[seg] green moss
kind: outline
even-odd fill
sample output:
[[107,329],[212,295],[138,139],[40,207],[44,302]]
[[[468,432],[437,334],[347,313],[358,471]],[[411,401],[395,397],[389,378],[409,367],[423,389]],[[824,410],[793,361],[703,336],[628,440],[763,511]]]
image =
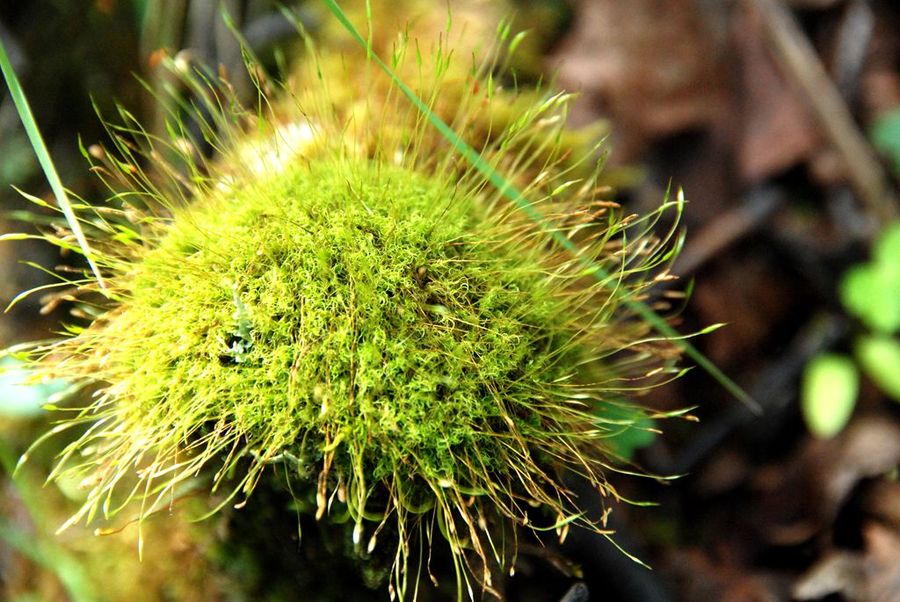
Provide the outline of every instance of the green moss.
[[[97,213],[90,228],[114,303],[94,312],[98,319],[69,338],[39,349],[49,375],[93,383],[97,398],[67,426],[88,425],[82,437],[67,447],[54,474],[86,479],[87,499],[70,524],[139,505],[138,520],[165,509],[189,491],[210,487],[215,511],[231,503],[253,510],[252,493],[260,479],[276,479],[315,501],[300,512],[349,518],[358,554],[378,549],[393,565],[389,585],[402,597],[417,586],[407,567],[441,534],[449,549],[460,595],[474,578],[489,591],[493,572],[515,557],[515,527],[564,532],[575,522],[609,535],[603,523],[589,523],[563,478],[575,474],[609,499],[617,498],[603,471],[622,464],[604,442],[653,413],[639,408],[622,413],[595,411],[674,374],[677,353],[626,300],[639,299],[672,259],[677,241],[648,234],[656,216],[628,217],[599,195],[598,179],[572,158],[565,126],[566,95],[507,93],[465,69],[425,69],[417,52],[418,90],[489,163],[526,194],[546,224],[515,207],[392,89],[366,88],[371,72],[304,89],[269,116],[220,107],[226,86],[211,94],[212,121],[200,125],[222,155],[214,162],[199,162],[190,141],[175,137],[167,150],[181,154],[152,177],[133,167],[139,153],[161,162],[160,141],[150,136],[122,142],[96,170],[114,183],[121,212]],[[319,63],[309,61],[306,81],[325,79]],[[186,132],[182,123],[172,123],[170,135]],[[450,60],[438,49],[435,65]],[[121,128],[132,138],[139,128]],[[561,236],[578,247],[557,244]]]
[[317,462],[327,446],[335,450],[335,467],[349,476],[356,461],[374,481],[394,478],[481,484],[461,462],[484,464],[480,470],[495,471],[504,446],[496,431],[508,429],[503,417],[512,417],[517,431],[539,428],[528,408],[541,402],[541,391],[570,370],[559,347],[565,336],[565,318],[540,265],[529,251],[495,240],[500,231],[478,216],[479,209],[442,181],[432,181],[401,168],[327,161],[309,165],[299,163],[280,175],[215,196],[177,214],[170,229],[129,278],[130,298],[105,331],[118,342],[106,352],[129,405],[142,415],[158,414],[186,434],[201,424],[223,424],[246,439],[250,449],[284,450]]

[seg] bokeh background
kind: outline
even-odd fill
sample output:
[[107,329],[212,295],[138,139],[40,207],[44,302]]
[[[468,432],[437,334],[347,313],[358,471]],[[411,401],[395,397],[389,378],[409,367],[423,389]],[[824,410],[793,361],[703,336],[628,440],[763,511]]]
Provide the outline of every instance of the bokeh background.
[[[593,600],[900,600],[900,406],[897,402],[900,359],[891,353],[900,323],[900,246],[882,242],[897,222],[900,169],[900,7],[887,0],[520,0],[483,3],[485,19],[509,12],[516,28],[533,30],[516,64],[523,81],[547,80],[580,94],[570,117],[574,126],[592,126],[606,138],[608,177],[623,205],[636,212],[651,211],[673,185],[683,187],[689,202],[684,219],[688,241],[673,270],[693,294],[676,321],[686,333],[720,321],[728,325],[693,342],[763,406],[763,415],[753,414],[700,369],[653,393],[648,401],[664,410],[695,405],[699,423],[666,421],[664,435],[631,441],[637,463],[656,473],[685,475],[670,483],[614,477],[627,496],[656,502],[657,508],[621,508],[615,522],[624,546],[655,568],[650,572],[630,562],[596,537],[573,532],[564,546],[525,544],[518,573],[507,589],[510,600],[580,600],[582,581]],[[97,538],[84,528],[54,533],[78,499],[77,484],[43,484],[54,450],[46,447],[13,478],[17,458],[55,418],[41,407],[55,383],[22,386],[15,369],[0,376],[0,600],[135,600],[344,599],[324,585],[352,572],[314,543],[299,552],[277,507],[283,500],[261,500],[256,528],[225,519],[198,526],[161,518],[139,564],[134,530]],[[297,51],[294,29],[267,0],[37,0],[0,3],[0,35],[16,67],[64,183],[84,199],[105,197],[78,149],[106,139],[97,112],[112,115],[118,102],[152,127],[161,117],[150,92],[160,82],[159,53],[187,50],[195,61],[224,65],[240,87],[240,47],[220,17],[223,5],[260,55],[274,62]],[[13,187],[50,199],[50,194],[6,90],[0,92],[0,232],[23,232],[50,225]],[[51,267],[68,260],[36,242],[10,241],[0,243],[0,302],[5,306],[23,291],[53,281],[28,263]],[[64,300],[52,307],[35,293],[0,318],[0,347],[52,336],[72,308]],[[293,4],[314,34],[331,17],[315,0]],[[862,263],[876,276],[857,293],[848,293],[850,275]],[[887,345],[874,362],[861,350],[873,336]],[[360,589],[356,599],[384,599],[385,591]],[[442,3],[420,2],[420,10],[446,10]],[[253,544],[240,550],[230,545],[239,535]]]

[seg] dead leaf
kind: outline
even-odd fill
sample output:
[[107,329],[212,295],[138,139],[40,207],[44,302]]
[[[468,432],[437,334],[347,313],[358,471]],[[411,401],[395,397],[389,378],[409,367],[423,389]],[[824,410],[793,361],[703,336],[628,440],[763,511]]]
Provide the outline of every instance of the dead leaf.
[[744,10],[735,11],[735,42],[740,64],[740,114],[742,123],[738,157],[738,165],[741,178],[747,183],[759,182],[807,160],[820,145],[820,139],[815,122],[805,104],[798,87],[785,79],[774,62],[763,31],[760,13],[748,2],[744,2]]
[[896,529],[900,529],[900,481],[885,478],[877,481],[867,495],[864,508],[867,513],[877,518],[884,523],[892,526]]
[[609,115],[617,124],[615,152],[626,162],[644,147],[648,140],[707,125],[720,119],[727,108],[728,98],[723,69],[717,58],[722,55],[708,24],[692,0],[582,0],[576,5],[574,30],[563,42],[552,61],[559,65],[559,80],[564,87],[582,92],[582,96],[574,111],[575,120],[588,121],[599,113]]
[[900,600],[900,531],[874,522],[867,525],[863,532],[866,545],[866,551],[867,591],[866,600],[876,602],[887,602]]
[[779,602],[787,597],[786,584],[779,578],[757,571],[749,571],[744,567],[720,558],[714,559],[697,549],[675,551],[669,559],[669,566],[664,569],[677,589],[677,600],[696,601],[721,600],[747,602]]
[[866,573],[864,558],[862,554],[846,551],[838,551],[830,554],[818,562],[799,579],[793,589],[793,597],[798,600],[818,600],[834,594],[841,594],[843,598],[851,601],[862,600],[865,589]]

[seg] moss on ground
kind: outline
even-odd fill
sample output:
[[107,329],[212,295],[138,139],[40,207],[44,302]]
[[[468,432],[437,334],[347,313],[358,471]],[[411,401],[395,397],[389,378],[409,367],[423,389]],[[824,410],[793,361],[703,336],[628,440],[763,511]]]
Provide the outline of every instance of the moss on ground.
[[[394,594],[414,596],[428,547],[442,535],[456,569],[459,595],[476,583],[491,592],[492,575],[514,557],[516,527],[564,531],[575,522],[608,535],[604,523],[589,523],[564,478],[583,478],[608,499],[617,497],[603,471],[622,464],[604,442],[653,412],[597,412],[620,404],[625,391],[639,391],[674,374],[677,355],[633,307],[674,256],[672,240],[649,235],[656,214],[641,219],[625,215],[603,197],[595,174],[571,155],[573,137],[564,125],[568,96],[535,91],[521,95],[501,89],[487,69],[450,68],[450,53],[439,47],[430,59],[405,47],[394,51],[393,62],[420,77],[410,85],[491,165],[522,190],[532,204],[524,211],[499,190],[391,86],[371,98],[360,95],[381,73],[327,72],[310,56],[302,80],[318,84],[265,105],[272,113],[243,111],[229,99],[227,84],[210,86],[205,74],[189,82],[207,106],[194,117],[204,140],[193,139],[183,121],[170,122],[168,142],[147,135],[124,114],[127,125],[113,129],[119,154],[95,150],[96,170],[114,186],[113,208],[84,220],[109,285],[110,304],[84,306],[96,319],[61,342],[38,348],[48,374],[94,385],[95,401],[61,428],[87,426],[83,436],[65,450],[54,475],[83,477],[88,499],[70,523],[138,506],[139,521],[166,509],[185,495],[207,487],[213,495],[213,512],[231,503],[253,512],[252,492],[262,478],[296,483],[315,500],[307,513],[348,517],[361,555],[383,545],[393,565],[389,586]],[[157,174],[147,175],[135,166],[141,154],[157,164]],[[212,146],[220,152],[215,162],[200,159],[198,149]],[[50,241],[72,249],[64,237],[49,236]]]
[[122,390],[121,398],[145,421],[149,415],[187,440],[222,428],[243,439],[248,449],[259,453],[286,452],[307,466],[320,461],[325,449],[334,451],[333,468],[363,491],[378,482],[456,483],[467,488],[486,489],[484,481],[510,461],[509,435],[540,430],[553,383],[570,373],[574,351],[563,347],[570,334],[562,303],[531,249],[503,242],[500,229],[477,215],[484,212],[446,184],[397,167],[325,161],[312,164],[298,163],[279,175],[220,194],[177,213],[165,235],[128,277],[129,299],[103,329],[108,378]]

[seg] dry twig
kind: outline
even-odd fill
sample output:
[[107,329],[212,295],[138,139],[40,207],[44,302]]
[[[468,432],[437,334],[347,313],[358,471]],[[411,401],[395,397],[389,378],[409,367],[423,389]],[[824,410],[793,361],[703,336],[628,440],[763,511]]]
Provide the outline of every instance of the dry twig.
[[803,93],[824,134],[842,158],[851,184],[857,195],[878,222],[883,224],[897,216],[896,202],[889,188],[887,176],[872,149],[860,131],[838,89],[827,73],[814,48],[786,6],[773,0],[747,0],[762,15],[765,29],[777,60],[787,76],[796,81]]

